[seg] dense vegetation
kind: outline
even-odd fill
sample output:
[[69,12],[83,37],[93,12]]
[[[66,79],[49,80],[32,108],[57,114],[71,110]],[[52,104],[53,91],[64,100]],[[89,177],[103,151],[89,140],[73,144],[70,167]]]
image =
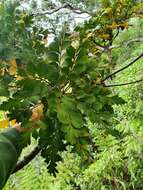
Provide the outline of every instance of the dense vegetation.
[[[61,15],[51,2],[44,1],[39,11],[34,3],[29,4],[29,9],[23,9],[21,3],[15,2],[3,1],[0,5],[0,23],[1,27],[0,36],[1,41],[0,44],[0,88],[1,102],[0,109],[7,114],[8,119],[1,121],[1,126],[5,127],[10,122],[18,121],[22,123],[22,127],[29,128],[34,125],[41,128],[37,129],[33,128],[32,132],[26,133],[24,144],[28,143],[32,145],[26,149],[23,155],[27,154],[36,143],[42,154],[38,156],[23,169],[13,174],[4,190],[36,189],[79,190],[98,190],[114,189],[123,190],[127,189],[132,190],[139,190],[143,188],[142,155],[143,151],[142,140],[143,135],[142,122],[143,109],[142,82],[143,78],[142,73],[143,66],[142,61],[143,52],[142,37],[143,22],[142,17],[143,5],[140,1],[128,0],[115,0],[111,1],[105,0],[102,1],[94,1],[80,3],[76,1],[68,2],[71,4],[64,4],[66,15]],[[85,12],[90,17],[82,24],[75,25],[73,19],[74,15],[69,15],[70,11],[80,15]],[[55,36],[54,40],[49,44],[47,41],[51,33]],[[39,113],[39,120],[34,122],[30,118]],[[52,13],[52,14],[58,14],[51,18],[47,17]]]

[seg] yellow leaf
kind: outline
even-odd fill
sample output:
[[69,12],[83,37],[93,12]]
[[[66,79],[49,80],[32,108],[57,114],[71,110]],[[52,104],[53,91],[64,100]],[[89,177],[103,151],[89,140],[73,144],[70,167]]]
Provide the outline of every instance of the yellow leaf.
[[109,29],[113,29],[120,28],[118,27],[125,29],[123,28],[128,28],[129,26],[130,25],[126,22],[122,23],[116,23],[114,22],[110,25],[105,26]]
[[31,75],[28,75],[28,79],[32,79],[31,80],[35,78]]
[[16,119],[14,119],[10,121],[10,126],[12,126],[13,127],[16,123]]
[[16,75],[16,80],[22,80],[24,78],[20,76],[21,75]]
[[90,50],[93,55],[97,54],[97,53],[101,52],[101,49],[97,48],[99,47],[95,47]]
[[9,63],[10,67],[9,65],[9,70],[8,70],[10,75],[15,75],[16,74],[17,66],[16,61],[17,60],[13,59],[12,60],[11,59]]
[[9,124],[9,120],[7,119],[3,119],[5,120],[1,120],[0,123],[0,128],[7,128]]
[[89,38],[93,36],[93,33],[92,32],[88,32],[86,36],[86,38]]
[[43,104],[39,104],[35,106],[32,110],[32,115],[30,120],[33,121],[39,120],[43,118],[44,116],[43,111],[44,105]]
[[116,23],[114,22],[110,25],[105,26],[109,29],[115,29],[120,26]]
[[0,76],[4,76],[5,70],[6,69],[0,69]]
[[128,28],[129,26],[130,25],[126,22],[124,23],[119,24],[120,27],[123,28]]
[[105,9],[103,13],[104,14],[109,14],[107,15],[112,16],[113,12],[111,7],[109,7]]
[[76,41],[72,41],[72,44],[71,44],[76,50],[79,46],[79,41],[78,40]]
[[110,37],[110,35],[108,34],[100,34],[99,37],[103,39],[109,39]]
[[95,84],[101,84],[101,78],[99,77],[97,77],[95,81]]

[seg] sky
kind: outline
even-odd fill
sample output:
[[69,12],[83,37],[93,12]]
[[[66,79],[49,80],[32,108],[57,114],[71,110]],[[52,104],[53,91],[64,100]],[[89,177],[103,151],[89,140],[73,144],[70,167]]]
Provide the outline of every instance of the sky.
[[[89,15],[85,13],[81,14],[77,14],[72,12],[73,11],[69,11],[69,13],[74,19],[76,25],[80,23],[83,23],[84,21],[89,19]],[[27,1],[23,1],[22,6],[25,10],[25,8],[28,9],[29,7],[29,5],[28,4],[33,0],[29,0],[27,4]],[[48,37],[48,43],[51,43],[53,40],[54,37],[51,33]],[[53,1],[57,6],[58,7],[62,6],[60,2],[57,0],[53,0]],[[41,7],[41,4],[42,0],[37,0],[36,2],[38,5],[39,11]],[[67,9],[62,9],[58,12],[60,13],[60,12],[62,13],[63,11],[67,11]],[[48,17],[51,16],[49,17],[54,17],[55,14],[58,14],[56,13],[52,14],[54,15],[48,15]]]

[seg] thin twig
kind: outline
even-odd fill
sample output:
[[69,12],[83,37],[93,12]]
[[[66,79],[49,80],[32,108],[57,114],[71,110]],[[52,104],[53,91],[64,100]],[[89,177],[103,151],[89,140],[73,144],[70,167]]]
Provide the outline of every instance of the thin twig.
[[33,14],[34,16],[38,16],[51,15],[61,10],[62,9],[67,8],[65,9],[69,9],[73,12],[77,14],[84,14],[85,13],[91,16],[95,16],[96,14],[97,13],[92,13],[85,10],[82,10],[78,8],[75,8],[71,5],[67,3],[62,6],[56,8],[50,11],[40,12],[42,13]]
[[120,32],[119,28],[118,30],[117,28],[117,32],[114,36],[110,43],[112,46],[113,41],[116,39]]
[[104,87],[110,87],[123,86],[134,84],[138,83],[143,81],[143,79],[141,79],[139,80],[134,81],[123,83],[118,83],[120,84],[116,83],[118,84],[114,84],[106,85],[104,83]]
[[20,161],[18,162],[15,168],[12,173],[12,174],[17,172],[18,171],[22,169],[30,162],[38,155],[41,150],[42,149],[38,146],[36,146],[33,150]]
[[107,46],[104,46],[100,44],[94,40],[93,39],[94,44],[96,44],[99,48],[101,51],[105,51],[106,48],[107,50]]
[[126,69],[130,66],[132,65],[137,61],[143,56],[143,51],[140,55],[133,60],[127,65],[116,71],[112,73],[103,79],[102,82],[106,81],[108,79],[113,77],[111,76],[113,76],[122,71]]
[[128,41],[124,41],[120,43],[122,44],[118,45],[113,45],[109,47],[109,49],[120,48],[123,46],[127,46],[126,47],[133,43],[138,42],[143,42],[143,38],[134,38],[136,39],[132,39]]
[[136,39],[132,39],[126,42],[122,42],[125,43],[126,46],[130,45],[132,43],[139,42],[143,42],[143,38],[134,38]]

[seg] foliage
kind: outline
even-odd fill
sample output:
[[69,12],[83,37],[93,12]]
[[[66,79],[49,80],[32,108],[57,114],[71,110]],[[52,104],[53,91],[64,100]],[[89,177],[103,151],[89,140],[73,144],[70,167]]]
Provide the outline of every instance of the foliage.
[[[8,182],[4,188],[4,190],[12,190],[10,189],[17,190],[24,190],[22,189],[29,190],[35,189],[48,190],[52,190],[52,180],[53,180],[49,173],[48,173],[46,165],[43,159],[39,156],[38,155],[35,159],[22,170],[21,170],[15,174],[13,174],[10,178]],[[29,152],[30,150],[34,145],[34,143],[32,143],[32,145],[27,148],[29,149],[25,149],[22,155],[23,156]]]
[[[62,189],[63,185],[67,189],[80,189],[84,190],[89,189],[117,189],[122,190],[126,189],[130,190],[135,189],[142,189],[142,154],[143,150],[142,143],[142,136],[143,132],[142,127],[142,83],[138,84],[127,86],[117,87],[113,90],[118,93],[128,102],[123,105],[114,106],[114,110],[117,112],[116,118],[119,122],[119,124],[112,123],[112,128],[107,128],[107,126],[101,125],[97,125],[93,126],[93,124],[89,123],[89,126],[93,140],[95,144],[93,148],[93,161],[86,169],[82,168],[81,161],[75,154],[73,157],[71,153],[66,153],[63,157],[65,162],[58,164],[59,171],[60,171],[55,180],[56,182],[55,186],[60,186],[59,189]],[[127,64],[125,60],[129,57],[129,51],[131,55],[135,56],[142,51],[142,45],[138,46],[141,42],[140,41],[136,43],[135,42],[131,43],[129,47],[127,46],[125,50],[121,45],[119,49],[114,49],[114,55],[117,61],[117,68]],[[112,80],[112,82],[124,83],[126,79],[130,80],[142,74],[142,59],[138,63],[129,68],[121,74]],[[140,40],[140,36],[142,20],[137,24],[135,21],[136,26],[126,31],[121,33],[118,39],[120,41],[129,42],[134,36],[135,31],[137,36]],[[118,56],[121,52],[123,56]]]
[[[141,16],[142,6],[138,1],[124,0],[122,1],[103,1],[99,2],[96,14],[83,24],[75,27],[74,31],[71,32],[67,23],[62,27],[62,31],[57,35],[51,44],[47,44],[49,29],[42,26],[39,28],[36,22],[36,16],[22,9],[19,3],[4,2],[0,4],[0,23],[1,27],[0,36],[1,41],[0,44],[0,95],[5,97],[0,106],[1,110],[6,112],[9,120],[17,119],[15,120],[22,123],[22,127],[29,128],[34,125],[41,129],[33,129],[32,135],[37,141],[42,150],[41,155],[46,159],[48,170],[55,175],[58,169],[60,171],[54,183],[57,189],[94,189],[93,187],[100,189],[137,189],[142,188],[142,173],[140,169],[142,148],[140,141],[142,136],[141,122],[132,112],[132,121],[128,116],[127,109],[128,105],[132,107],[130,102],[122,106],[118,105],[126,103],[120,96],[126,99],[126,101],[132,101],[133,91],[124,95],[118,90],[114,91],[107,87],[106,77],[109,75],[120,60],[120,53],[127,51],[122,48],[112,50],[113,46],[121,43],[130,27],[130,19],[134,17]],[[71,153],[66,151],[68,146],[72,145]],[[38,121],[32,122],[35,115],[39,117]],[[113,82],[119,82],[121,78],[116,78]],[[59,162],[58,167],[56,162],[62,160],[63,157],[64,162]],[[123,114],[131,120],[126,121]],[[134,55],[138,54],[141,50],[139,49]],[[141,103],[138,109],[142,109]],[[31,165],[33,171],[35,176],[35,171]],[[126,75],[123,81],[127,80]],[[89,124],[89,120],[94,124]],[[137,133],[137,138],[133,135]]]

